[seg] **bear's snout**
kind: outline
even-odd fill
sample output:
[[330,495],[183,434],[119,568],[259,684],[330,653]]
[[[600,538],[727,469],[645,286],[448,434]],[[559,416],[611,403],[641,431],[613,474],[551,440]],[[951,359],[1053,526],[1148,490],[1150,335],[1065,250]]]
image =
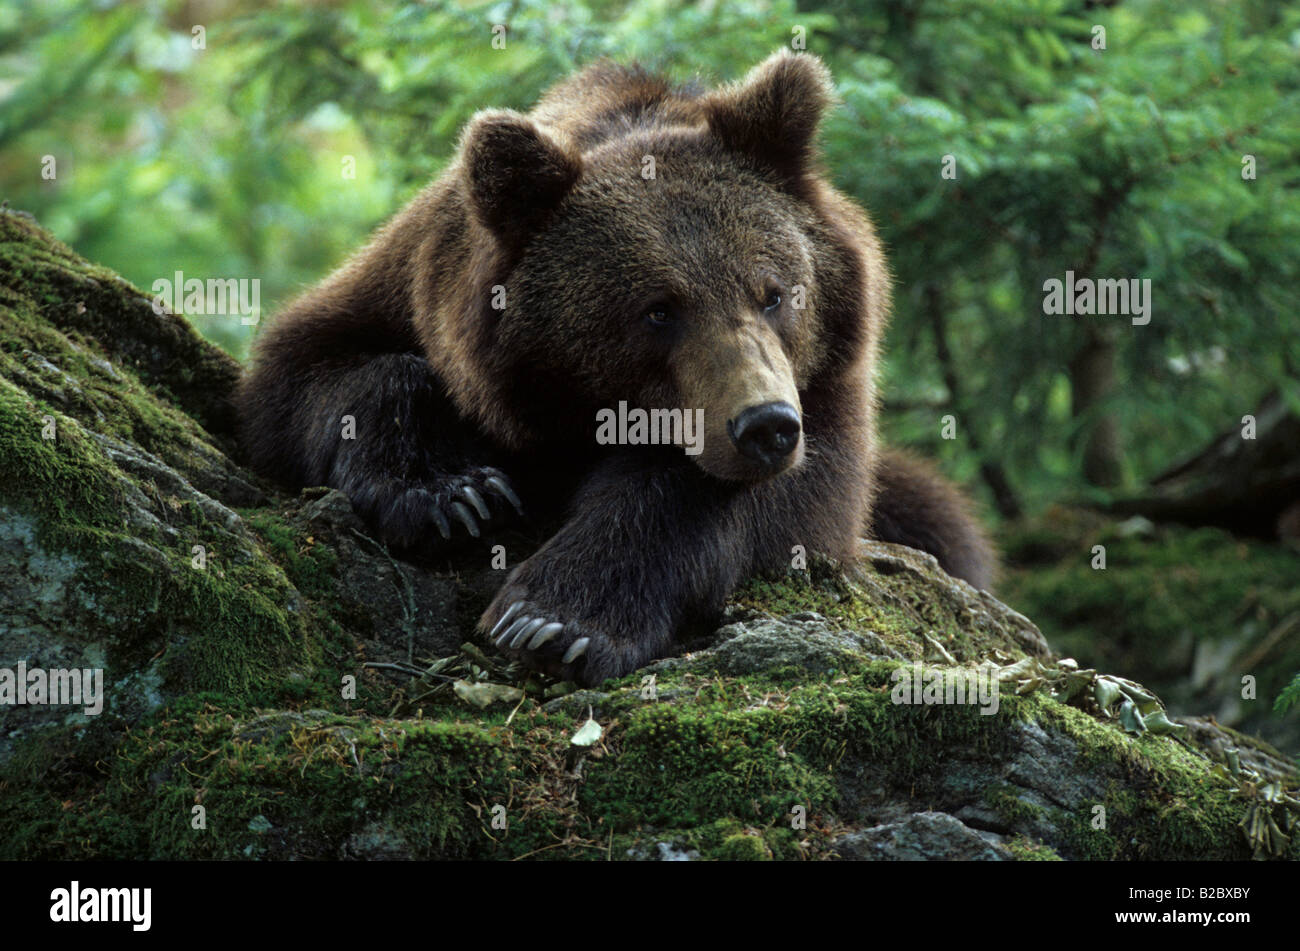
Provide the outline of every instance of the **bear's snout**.
[[800,400],[791,363],[777,334],[761,322],[736,320],[730,327],[720,320],[700,325],[675,355],[674,368],[679,399],[684,405],[702,408],[704,420],[703,450],[694,458],[704,470],[718,479],[748,482],[769,479],[801,464],[804,442]]
[[786,401],[772,401],[749,407],[727,422],[727,433],[739,453],[769,469],[777,469],[784,466],[787,458],[800,442],[801,423],[798,411]]

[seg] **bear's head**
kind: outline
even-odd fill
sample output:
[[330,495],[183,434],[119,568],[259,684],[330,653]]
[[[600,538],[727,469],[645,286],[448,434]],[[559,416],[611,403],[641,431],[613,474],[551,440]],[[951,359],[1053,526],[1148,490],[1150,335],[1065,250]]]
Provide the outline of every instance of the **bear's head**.
[[476,312],[445,324],[458,336],[444,339],[442,372],[457,403],[508,444],[593,430],[600,410],[680,411],[703,418],[702,444],[688,449],[705,472],[728,480],[757,480],[797,467],[805,452],[805,394],[833,363],[861,361],[874,344],[862,320],[866,282],[860,240],[846,233],[840,198],[824,185],[814,166],[815,131],[832,95],[829,74],[816,57],[778,53],[754,69],[742,82],[689,99],[648,99],[639,112],[624,100],[611,110],[598,89],[585,101],[581,87],[566,93],[578,117],[550,123],[507,110],[482,113],[467,128],[462,147],[463,194],[470,213],[470,263],[462,280],[473,288]]

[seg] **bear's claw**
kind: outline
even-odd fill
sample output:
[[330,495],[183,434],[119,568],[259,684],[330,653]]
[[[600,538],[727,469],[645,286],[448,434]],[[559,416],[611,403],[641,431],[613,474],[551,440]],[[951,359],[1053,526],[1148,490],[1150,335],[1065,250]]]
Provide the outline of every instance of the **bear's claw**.
[[510,641],[509,645],[511,649],[518,649],[527,641],[542,627],[547,623],[546,618],[534,618],[521,628]]
[[491,628],[487,637],[500,650],[524,655],[525,664],[568,679],[574,679],[577,672],[572,666],[585,659],[594,636],[582,635],[580,624],[571,621],[567,623],[553,619],[537,611],[536,605],[522,599],[512,601]]
[[582,637],[572,643],[562,658],[561,663],[568,664],[573,662],[584,655],[590,642],[590,638],[586,637]]
[[526,649],[531,650],[535,650],[555,637],[565,626],[559,622],[552,622],[543,626],[535,633],[533,637],[528,643]]
[[463,503],[456,501],[451,504],[451,511],[455,518],[464,525],[466,529],[472,537],[477,538],[481,537],[481,531],[473,515]]
[[523,601],[515,601],[507,610],[496,623],[488,635],[489,639],[495,640],[498,634],[522,608],[524,603]]
[[[490,523],[494,527],[510,520],[514,513],[523,514],[522,504],[503,473],[491,467],[479,467],[464,472],[436,477],[427,482],[410,485],[398,492],[381,508],[378,521],[387,541],[403,548],[427,543],[433,530],[446,542],[453,542],[454,527],[459,524],[470,538],[480,539]],[[386,533],[383,527],[392,525],[401,530]]]
[[511,504],[519,515],[523,516],[522,502],[507,482],[501,477],[493,475],[487,478],[484,483],[487,488],[492,490]]
[[471,486],[463,486],[460,491],[460,496],[470,503],[480,518],[487,520],[491,519],[491,514],[481,495]]
[[549,621],[545,618],[525,615],[507,624],[523,606],[523,601],[516,602],[493,628],[489,636],[498,648],[516,650],[535,650],[550,641],[564,629],[565,625],[561,622]]

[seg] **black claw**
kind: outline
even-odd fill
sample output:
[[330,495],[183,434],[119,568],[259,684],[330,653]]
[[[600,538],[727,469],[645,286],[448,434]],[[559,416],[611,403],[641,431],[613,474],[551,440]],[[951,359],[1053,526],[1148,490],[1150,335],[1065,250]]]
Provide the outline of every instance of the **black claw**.
[[516,601],[511,605],[496,623],[488,634],[488,640],[494,640],[498,634],[523,607],[523,601]]
[[507,500],[515,509],[519,515],[523,515],[522,502],[510,486],[501,477],[493,476],[485,480],[485,486],[493,490],[499,495]]
[[451,536],[451,529],[447,519],[440,509],[434,506],[430,510],[431,516],[444,540],[449,540]]
[[459,502],[452,502],[451,509],[453,514],[466,528],[471,536],[478,539],[480,536],[480,530],[478,525],[469,509],[463,504]]
[[511,641],[509,645],[511,649],[517,649],[540,628],[546,624],[546,618],[537,618],[519,631]]
[[564,625],[558,622],[552,622],[545,625],[538,630],[527,645],[527,650],[535,650],[552,639],[563,629]]
[[468,501],[473,507],[481,519],[488,520],[491,518],[491,513],[480,494],[472,486],[464,486],[460,491],[460,495]]
[[533,618],[525,616],[518,619],[503,632],[497,639],[495,643],[497,647],[502,647],[522,628],[530,623]]

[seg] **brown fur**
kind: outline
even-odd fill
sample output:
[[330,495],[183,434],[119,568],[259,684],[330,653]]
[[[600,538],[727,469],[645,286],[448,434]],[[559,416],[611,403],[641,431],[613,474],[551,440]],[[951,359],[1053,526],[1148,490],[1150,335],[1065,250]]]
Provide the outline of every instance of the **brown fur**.
[[[509,521],[508,479],[530,510],[565,512],[563,524],[542,548],[512,571],[482,622],[532,664],[592,683],[668,653],[682,628],[713,616],[743,577],[788,566],[794,545],[848,559],[868,521],[876,482],[874,365],[889,306],[889,277],[879,242],[863,211],[828,185],[815,166],[815,132],[832,95],[829,74],[815,57],[780,52],[755,68],[743,82],[711,91],[677,88],[641,72],[599,63],[553,88],[530,114],[487,110],[468,123],[456,161],[336,273],[293,303],[261,337],[239,398],[245,448],[259,468],[288,482],[339,486],[384,538],[400,548],[439,548],[443,536]],[[923,517],[915,537],[950,569],[987,582],[988,549],[956,492],[928,471],[887,467],[885,484]],[[596,412],[624,401],[633,407],[703,409],[703,452],[691,457],[670,446],[596,446]],[[744,410],[779,404],[799,415],[798,445],[779,461],[744,453],[733,425]],[[891,505],[884,534],[907,521],[903,508]],[[343,416],[356,418],[356,439],[340,439]],[[645,155],[655,160],[655,177],[642,177]]]
[[877,496],[872,513],[872,532],[876,537],[932,553],[948,574],[965,579],[976,588],[989,590],[995,581],[996,559],[992,545],[977,519],[971,514],[969,501],[927,462],[903,451],[882,451],[876,472]]

